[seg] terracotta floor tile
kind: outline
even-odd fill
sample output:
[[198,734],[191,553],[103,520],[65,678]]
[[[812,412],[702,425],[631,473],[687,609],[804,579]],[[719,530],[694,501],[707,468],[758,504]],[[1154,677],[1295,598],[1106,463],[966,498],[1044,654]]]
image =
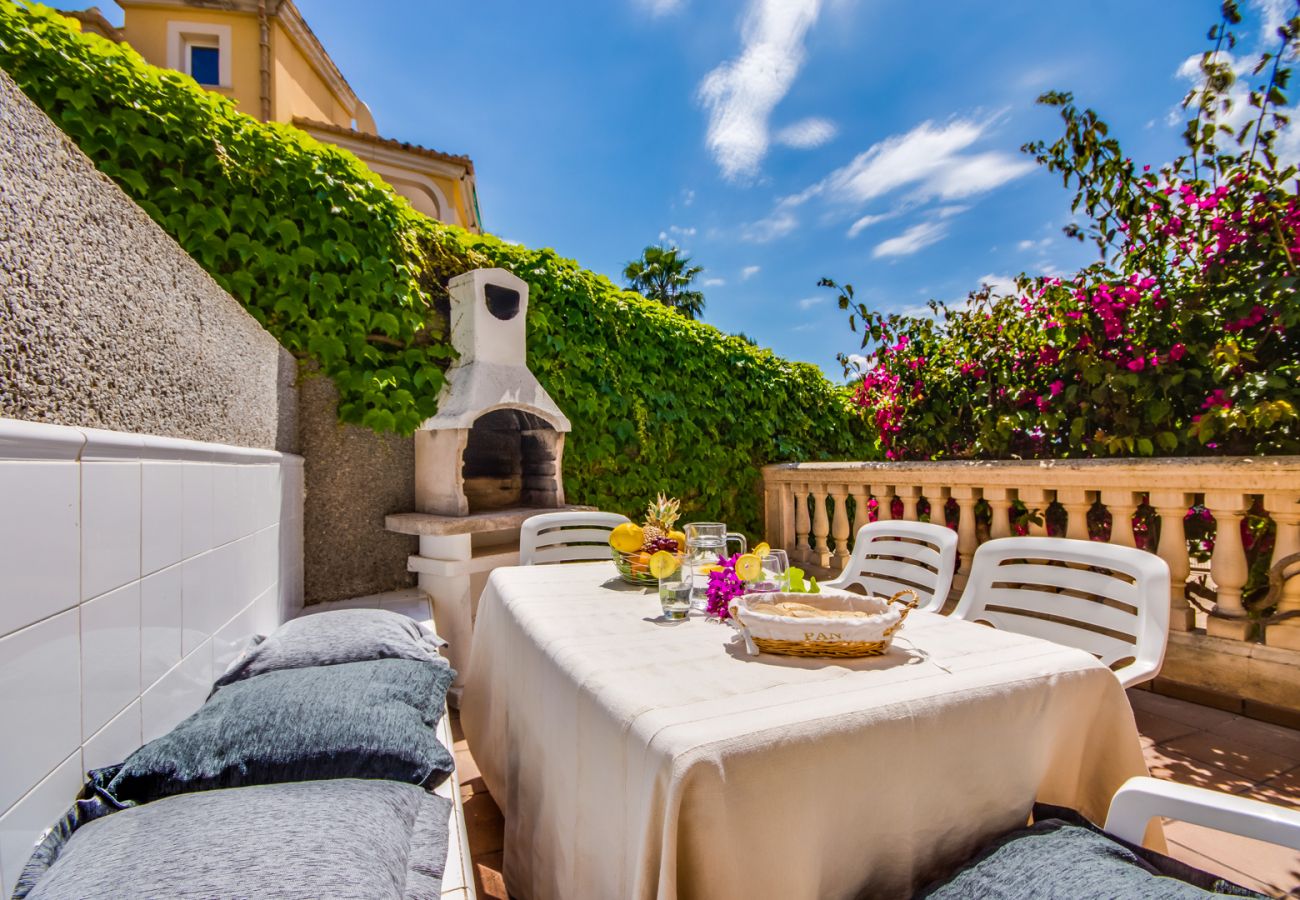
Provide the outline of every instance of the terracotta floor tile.
[[1208,729],[1212,732],[1222,734],[1242,746],[1257,748],[1292,759],[1294,766],[1300,767],[1300,732],[1286,727],[1239,716],[1236,720]]
[[484,854],[499,852],[503,849],[504,822],[501,812],[488,793],[476,793],[463,803],[466,822],[467,834],[471,855],[475,859]]
[[500,851],[475,857],[475,884],[478,897],[490,900],[510,900],[501,871],[503,864],[503,855]]
[[1197,732],[1199,728],[1153,712],[1135,709],[1135,720],[1141,736],[1149,738],[1155,743],[1159,743]]
[[1133,709],[1156,714],[1201,729],[1207,729],[1220,725],[1237,717],[1235,713],[1225,711],[1158,694],[1152,691],[1132,690],[1127,693]]
[[1172,855],[1190,864],[1230,879],[1246,887],[1276,895],[1284,895],[1300,886],[1300,851],[1293,850],[1183,822],[1168,822],[1165,826],[1165,834]]
[[1300,768],[1264,782],[1245,794],[1272,803],[1293,808],[1300,809]]
[[1259,748],[1242,744],[1230,737],[1218,733],[1206,731],[1196,733],[1171,740],[1159,745],[1164,749],[1225,769],[1256,783],[1262,782],[1295,768],[1295,761],[1290,757]]
[[1143,750],[1150,772],[1153,777],[1204,788],[1232,793],[1243,793],[1254,788],[1258,782],[1243,776],[1172,749],[1167,744]]

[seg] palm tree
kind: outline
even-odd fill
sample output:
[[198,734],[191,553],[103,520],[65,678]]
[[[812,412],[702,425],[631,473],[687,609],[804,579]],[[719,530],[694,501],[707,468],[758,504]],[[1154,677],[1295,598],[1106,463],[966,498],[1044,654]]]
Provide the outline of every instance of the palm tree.
[[691,258],[681,254],[678,247],[651,246],[645,248],[641,258],[628,263],[623,273],[628,282],[629,289],[639,292],[647,298],[657,301],[691,319],[697,318],[703,311],[705,300],[701,292],[688,289],[692,282],[704,269],[700,266],[691,265]]

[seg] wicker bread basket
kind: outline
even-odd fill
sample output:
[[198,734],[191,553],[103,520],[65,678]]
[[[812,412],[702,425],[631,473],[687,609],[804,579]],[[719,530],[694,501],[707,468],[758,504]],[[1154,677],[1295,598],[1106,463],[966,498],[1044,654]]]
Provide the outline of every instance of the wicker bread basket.
[[[850,658],[883,655],[909,612],[916,607],[921,598],[911,589],[899,592],[890,598],[864,596],[842,591],[824,591],[819,594],[771,593],[746,594],[732,600],[729,606],[731,618],[746,639],[757,651],[783,655],[806,657]],[[841,614],[849,611],[867,614],[850,617]]]

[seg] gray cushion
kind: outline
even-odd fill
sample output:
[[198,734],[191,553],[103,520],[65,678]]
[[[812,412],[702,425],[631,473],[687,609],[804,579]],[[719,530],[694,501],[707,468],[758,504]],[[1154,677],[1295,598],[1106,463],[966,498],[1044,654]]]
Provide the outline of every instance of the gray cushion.
[[391,658],[445,662],[437,651],[445,642],[409,617],[389,611],[374,609],[350,609],[311,614],[287,622],[248,649],[216,682],[216,687],[277,670]]
[[1039,804],[1035,809],[1035,824],[997,839],[954,875],[921,891],[916,897],[928,900],[1113,900],[1117,898],[1143,898],[1147,900],[1201,900],[1212,897],[1264,897],[1256,893],[1155,852],[1119,841],[1091,824],[1074,811]]
[[387,659],[375,661],[276,671],[221,687],[199,710],[167,734],[138,749],[123,764],[91,772],[91,785],[109,803],[124,806],[185,792],[252,785],[333,778],[383,778],[433,787],[454,771],[454,761],[435,733],[454,672],[447,666],[425,661]]
[[100,818],[79,829],[52,859],[38,851],[21,876],[15,897],[33,900],[71,900],[81,898],[333,898],[429,900],[439,897],[447,854],[450,802],[417,787],[386,781],[341,779],[215,791],[174,797]]

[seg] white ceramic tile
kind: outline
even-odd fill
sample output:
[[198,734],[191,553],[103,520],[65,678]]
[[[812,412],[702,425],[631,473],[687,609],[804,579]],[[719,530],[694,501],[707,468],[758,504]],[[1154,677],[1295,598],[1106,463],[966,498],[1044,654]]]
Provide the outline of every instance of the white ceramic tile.
[[137,462],[82,462],[81,467],[82,557],[81,596],[83,600],[98,596],[140,578],[141,465]]
[[253,618],[251,624],[253,633],[266,635],[275,629],[283,620],[280,613],[279,584],[274,584],[253,603]]
[[147,689],[182,658],[182,606],[183,578],[182,565],[175,565],[147,577],[140,582],[141,598],[141,686]]
[[218,546],[234,540],[240,535],[239,530],[241,516],[239,506],[240,466],[225,464],[212,466],[213,514],[213,546]]
[[141,543],[142,574],[149,574],[179,562],[183,556],[183,477],[184,465],[180,463],[147,461],[142,464]]
[[146,742],[156,739],[169,731],[200,707],[210,691],[213,679],[212,662],[212,644],[210,640],[203,643],[166,674],[142,695],[142,738]]
[[240,542],[221,545],[210,552],[207,572],[208,586],[207,606],[203,611],[202,622],[209,637],[254,598],[246,586],[249,579],[248,567],[243,560],[247,548]]
[[0,418],[0,460],[52,460],[76,461],[86,442],[84,434],[76,428],[10,419]]
[[78,624],[79,610],[72,609],[0,639],[0,721],[7,735],[0,743],[0,811],[6,810],[74,751],[81,742],[80,660]]
[[82,783],[83,772],[81,752],[78,750],[56,765],[50,774],[0,817],[0,869],[3,873],[3,896],[10,896],[20,874],[41,835],[66,813]]
[[86,740],[83,750],[83,765],[87,771],[120,763],[142,745],[141,702],[138,698],[95,734]]
[[214,561],[217,557],[212,551],[186,560],[181,564],[182,576],[182,638],[181,647],[183,655],[187,655],[210,637],[224,620],[213,598],[218,596],[219,587],[214,578]]
[[249,605],[218,630],[213,639],[213,668],[214,678],[219,677],[247,646],[250,637],[256,633],[256,602]]
[[212,465],[205,463],[190,462],[183,465],[183,557],[187,558],[206,551],[213,545],[213,492]]
[[0,636],[74,606],[80,598],[79,467],[75,462],[0,462]]
[[138,581],[82,604],[81,612],[82,706],[82,735],[88,737],[95,733],[139,696],[141,688],[141,632],[140,583]]

